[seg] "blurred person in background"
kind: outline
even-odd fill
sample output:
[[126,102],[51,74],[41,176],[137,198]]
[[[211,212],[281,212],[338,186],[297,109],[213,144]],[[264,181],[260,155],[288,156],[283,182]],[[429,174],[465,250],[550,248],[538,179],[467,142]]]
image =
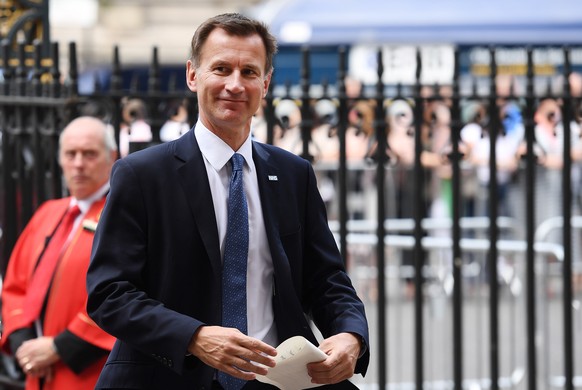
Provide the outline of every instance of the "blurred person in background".
[[[448,155],[452,152],[451,139],[451,113],[446,101],[438,96],[425,102],[422,141],[423,147],[421,164],[426,168],[426,192],[425,190],[427,213],[429,217],[439,220],[447,220],[452,218],[452,170]],[[445,248],[428,251],[427,256],[433,264],[438,266],[438,277],[442,280],[449,277],[452,267],[452,257],[450,248]],[[451,233],[450,228],[443,227],[431,229],[426,233],[434,237],[450,237]]]
[[121,157],[125,157],[132,151],[131,146],[132,143],[138,143],[151,142],[153,138],[150,125],[146,121],[147,114],[145,104],[141,99],[133,98],[124,100],[122,110],[122,117],[123,121],[120,128],[119,141],[120,145],[119,146]]
[[86,294],[85,280],[95,228],[98,222],[109,187],[109,175],[112,166],[117,157],[117,147],[113,134],[103,122],[94,117],[81,117],[72,121],[61,133],[59,143],[59,161],[66,185],[71,195],[65,198],[47,201],[39,207],[20,236],[11,254],[2,291],[2,312],[3,332],[1,342],[2,349],[13,356],[26,376],[26,390],[36,390],[93,389],[108,353],[113,345],[114,338],[103,331],[86,314]]
[[[564,160],[564,126],[562,118],[562,109],[560,100],[547,97],[540,102],[534,115],[535,127],[535,150],[540,166],[537,167],[535,180],[536,190],[536,221],[537,226],[550,218],[562,216],[562,171]],[[579,163],[582,157],[582,147],[580,127],[573,119],[570,123],[570,153],[572,160],[571,176],[574,194],[577,190],[576,185],[579,181],[580,170]],[[551,242],[562,243],[562,235],[559,229],[555,229],[545,238]],[[579,259],[580,247],[580,241],[579,234],[574,234],[573,259]],[[574,208],[573,213],[579,213],[579,209]],[[576,203],[572,205],[577,207]],[[525,146],[521,148],[525,150]]]
[[[369,164],[373,159],[373,153],[375,141],[374,117],[376,104],[375,100],[363,98],[362,91],[363,86],[360,80],[348,76],[345,80],[348,113],[347,118],[348,122],[345,134],[346,158],[348,166],[353,168],[347,170],[348,208],[352,219],[373,219],[377,212],[375,199],[376,193],[374,168]],[[366,264],[373,260],[373,256],[365,250],[360,259]]]
[[160,140],[163,142],[168,142],[178,138],[187,132],[190,128],[188,120],[187,100],[171,100],[167,105],[165,112],[167,119],[160,129]]
[[348,126],[346,130],[346,157],[348,161],[359,162],[363,162],[371,146],[371,141],[374,135],[374,130],[373,125],[375,101],[372,99],[362,99],[363,87],[361,80],[351,77],[346,77],[345,83],[348,111]]
[[462,182],[463,208],[464,215],[468,217],[473,217],[476,213],[476,206],[480,188],[474,166],[468,162],[470,158],[472,149],[481,139],[484,134],[483,128],[487,126],[488,118],[485,105],[480,101],[467,101],[462,105],[461,114],[461,119],[464,124],[460,131],[459,149],[463,154],[464,163],[462,167],[463,178]]
[[[387,172],[387,198],[386,203],[388,218],[409,219],[414,218],[414,210],[416,206],[414,202],[415,180],[414,166],[415,160],[414,117],[412,107],[408,101],[401,99],[396,99],[388,105],[386,110],[387,128],[387,152],[391,168]],[[414,280],[412,272],[414,264],[414,250],[404,249],[401,252],[401,264],[405,272],[405,293],[408,298],[414,297]]]
[[[292,99],[285,98],[274,101],[275,108],[274,112],[276,121],[273,144],[293,153],[298,154],[302,152],[302,144],[300,126],[302,118],[300,110],[298,105],[299,103]],[[262,134],[256,134],[257,139],[267,141],[266,125]]]
[[[495,144],[497,173],[496,171],[498,209],[496,213],[500,216],[512,216],[511,208],[509,204],[509,193],[513,176],[517,171],[519,160],[519,151],[524,135],[524,128],[520,109],[514,102],[505,102],[500,109],[501,127],[498,131]],[[481,133],[479,137],[475,123],[465,126],[461,131],[461,135],[466,143],[470,146],[468,158],[469,163],[475,168],[479,187],[476,196],[475,215],[480,216],[489,216],[489,192],[490,172],[489,168],[491,139],[488,127],[491,122],[487,122],[485,127],[481,128]]]

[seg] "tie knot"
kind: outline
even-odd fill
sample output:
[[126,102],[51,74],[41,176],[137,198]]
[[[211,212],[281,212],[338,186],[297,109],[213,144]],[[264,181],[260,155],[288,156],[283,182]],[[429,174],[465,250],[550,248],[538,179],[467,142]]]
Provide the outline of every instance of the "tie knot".
[[234,153],[231,159],[233,172],[234,171],[241,171],[244,163],[244,158],[241,154],[237,153]]
[[74,205],[68,209],[66,214],[67,214],[71,217],[77,217],[81,212],[81,211],[78,205]]

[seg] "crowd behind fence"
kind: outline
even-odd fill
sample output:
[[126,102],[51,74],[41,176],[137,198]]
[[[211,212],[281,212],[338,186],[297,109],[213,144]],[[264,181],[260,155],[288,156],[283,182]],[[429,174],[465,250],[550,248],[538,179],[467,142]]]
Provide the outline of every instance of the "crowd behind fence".
[[[425,318],[428,295],[437,280],[450,306],[448,330],[451,371],[447,386],[432,383],[432,388],[462,388],[470,367],[466,367],[465,309],[469,295],[464,284],[477,266],[486,292],[488,349],[482,358],[487,361],[488,388],[502,388],[507,373],[500,352],[500,314],[499,280],[515,289],[515,272],[521,276],[525,360],[520,373],[529,390],[550,383],[537,340],[542,325],[539,318],[538,284],[551,263],[561,285],[561,388],[572,389],[576,375],[572,302],[582,287],[581,236],[575,217],[582,207],[582,77],[570,69],[568,48],[563,48],[564,72],[557,76],[536,76],[531,48],[524,76],[497,74],[494,47],[490,49],[489,76],[475,80],[460,77],[457,54],[452,81],[445,85],[421,85],[422,63],[418,55],[415,85],[384,85],[382,57],[378,51],[378,84],[367,86],[348,76],[346,51],[340,47],[337,83],[332,85],[310,79],[310,50],[304,49],[300,85],[272,85],[262,107],[253,120],[252,133],[255,140],[275,144],[310,160],[316,169],[320,191],[328,207],[329,219],[340,249],[360,292],[372,302],[375,333],[373,383],[391,383],[390,345],[388,304],[395,284],[404,286],[402,298],[412,300],[412,377],[402,378],[418,389],[425,387],[430,369]],[[67,73],[61,73],[59,61],[63,56],[55,42],[50,67],[42,63],[39,45],[32,68],[25,66],[24,46],[20,47],[20,62],[1,69],[0,86],[1,173],[0,216],[1,271],[20,232],[40,202],[65,195],[57,162],[58,134],[69,120],[82,114],[98,116],[110,124],[117,138],[121,155],[181,136],[197,119],[196,94],[176,89],[172,82],[162,86],[157,48],[153,50],[146,90],[122,87],[122,65],[118,48],[114,48],[109,89],[104,90],[96,77],[92,94],[78,93],[79,77],[75,43],[68,45]],[[7,43],[2,45],[3,64],[9,64]]]

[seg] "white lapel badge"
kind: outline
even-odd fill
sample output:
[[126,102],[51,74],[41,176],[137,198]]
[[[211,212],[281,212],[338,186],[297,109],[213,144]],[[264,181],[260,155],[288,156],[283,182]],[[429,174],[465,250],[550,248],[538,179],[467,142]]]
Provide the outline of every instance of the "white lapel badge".
[[278,176],[274,175],[268,175],[268,180],[271,181],[278,181]]
[[98,223],[95,221],[87,219],[84,219],[82,222],[83,229],[93,233],[96,231],[97,225]]

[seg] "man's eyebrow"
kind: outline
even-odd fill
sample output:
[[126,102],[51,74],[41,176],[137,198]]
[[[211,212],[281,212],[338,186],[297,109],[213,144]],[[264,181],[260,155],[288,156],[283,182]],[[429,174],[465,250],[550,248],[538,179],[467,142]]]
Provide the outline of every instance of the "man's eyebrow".
[[242,70],[255,72],[260,74],[262,71],[262,67],[258,65],[251,63],[243,63],[241,67]]
[[247,68],[255,70],[260,70],[261,68],[260,66],[250,63],[251,64],[246,64],[242,67]]
[[[260,74],[263,70],[263,69],[260,65],[254,64],[252,62],[242,63],[241,68],[243,70],[250,70],[252,71]],[[218,67],[221,67],[232,68],[232,65],[229,61],[221,59],[217,59],[216,61],[210,63],[209,68],[210,69],[214,69]]]
[[211,63],[211,67],[220,66],[225,66],[229,65],[228,61],[219,59]]

